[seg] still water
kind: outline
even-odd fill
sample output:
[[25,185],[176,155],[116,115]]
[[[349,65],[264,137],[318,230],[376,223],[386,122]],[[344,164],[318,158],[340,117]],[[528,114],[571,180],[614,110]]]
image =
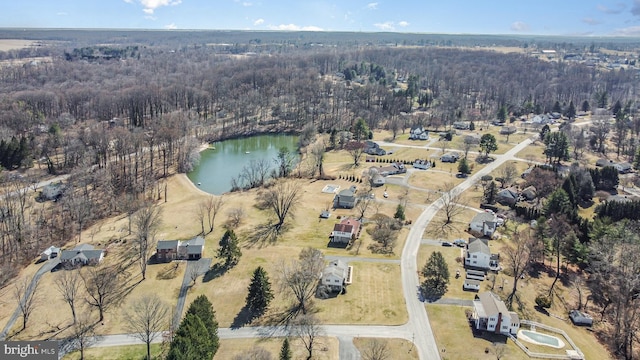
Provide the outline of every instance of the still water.
[[191,172],[187,174],[191,181],[204,191],[214,194],[221,194],[231,190],[231,180],[236,177],[250,161],[264,159],[270,161],[275,168],[275,160],[281,147],[286,147],[295,154],[298,137],[290,135],[259,135],[250,137],[222,141],[212,144],[213,149],[209,149],[202,151],[199,165]]

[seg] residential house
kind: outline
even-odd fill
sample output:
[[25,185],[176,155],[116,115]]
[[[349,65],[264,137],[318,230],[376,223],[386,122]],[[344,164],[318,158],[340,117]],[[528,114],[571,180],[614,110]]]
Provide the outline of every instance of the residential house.
[[469,231],[480,236],[485,236],[491,238],[496,230],[497,224],[497,219],[496,215],[492,212],[484,211],[486,212],[478,213],[471,221],[469,227]]
[[514,312],[509,311],[504,303],[497,295],[492,292],[486,292],[476,296],[476,298],[473,302],[474,310],[472,316],[475,329],[490,332],[507,336],[517,336],[520,325],[520,321],[518,315]]
[[431,167],[431,162],[428,160],[416,159],[413,163],[413,167],[417,169],[427,170],[428,169]]
[[502,135],[508,135],[513,134],[517,132],[517,128],[514,126],[505,126],[501,128],[499,132]]
[[456,153],[446,153],[441,156],[440,159],[443,162],[454,163],[458,161],[459,159],[459,155]]
[[385,179],[382,175],[375,173],[377,174],[374,174],[371,180],[372,187],[373,186],[381,186],[385,184]]
[[613,166],[613,161],[606,159],[598,159],[595,164],[598,167]]
[[530,201],[534,200],[537,196],[537,191],[535,187],[533,186],[529,186],[523,190],[520,195],[521,195],[522,198],[528,201]]
[[71,267],[89,265],[97,265],[103,260],[104,256],[104,250],[100,249],[94,249],[93,245],[85,244],[81,244],[70,250],[62,250],[60,254],[60,261],[63,266],[67,267]]
[[358,188],[354,185],[347,189],[342,190],[334,197],[334,208],[352,208],[356,206],[357,200],[356,193]]
[[60,252],[60,248],[54,246],[50,246],[50,247],[44,250],[41,254],[41,260],[44,261],[54,258],[58,256]]
[[381,176],[386,176],[399,174],[406,173],[406,169],[403,163],[397,162],[395,162],[388,166],[380,167],[376,168],[376,169]]
[[329,218],[331,214],[329,210],[323,210],[320,215],[320,218],[327,219]]
[[321,284],[327,287],[330,291],[335,292],[340,292],[343,290],[344,286],[351,283],[352,273],[352,266],[347,266],[347,264],[340,260],[334,260],[324,269],[322,273]]
[[514,206],[517,201],[519,196],[517,191],[513,188],[506,188],[508,189],[503,189],[499,191],[496,195],[496,201],[502,205],[509,206]]
[[41,193],[41,198],[45,200],[56,200],[60,198],[63,194],[65,187],[61,182],[56,182],[58,183],[52,183],[47,185],[42,188]]
[[453,123],[453,128],[459,130],[469,130],[470,126],[470,123],[465,121],[457,121]]
[[491,254],[487,239],[470,238],[465,251],[464,264],[466,268],[480,269],[485,271],[490,270],[499,270],[499,254]]
[[415,126],[417,127],[412,127],[410,131],[409,138],[411,140],[427,140],[429,139],[429,135],[427,130],[426,130],[421,126]]
[[629,173],[633,171],[632,165],[630,163],[624,162],[626,163],[617,163],[613,165],[620,174],[624,174]]
[[366,140],[368,141],[365,141],[364,153],[371,155],[385,155],[386,153],[385,149],[380,148],[379,144],[376,143],[372,141]]
[[464,136],[464,143],[469,144],[473,144],[478,145],[480,142],[481,136],[478,134],[469,134]]
[[197,260],[201,258],[204,252],[204,238],[199,236],[192,239],[184,241],[178,240],[159,240],[156,247],[156,261],[167,262],[174,260]]
[[345,218],[339,223],[334,225],[334,228],[330,236],[331,242],[335,243],[339,243],[348,244],[352,240],[356,239],[359,235],[360,227],[361,224],[358,220],[350,218]]

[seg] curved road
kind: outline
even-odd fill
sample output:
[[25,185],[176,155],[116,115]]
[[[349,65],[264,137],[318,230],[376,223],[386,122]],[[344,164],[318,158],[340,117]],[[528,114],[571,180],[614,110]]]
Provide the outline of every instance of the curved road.
[[[359,355],[356,348],[346,344],[356,337],[401,338],[409,341],[413,341],[421,360],[440,360],[440,354],[429,321],[424,304],[418,295],[419,283],[417,263],[417,255],[422,239],[422,235],[434,216],[443,206],[442,198],[439,198],[426,208],[414,223],[408,235],[401,257],[401,268],[403,289],[409,320],[406,324],[398,326],[337,325],[326,325],[321,327],[325,335],[338,337],[341,345],[341,359],[358,359]],[[507,161],[514,160],[516,154],[531,143],[531,139],[526,139],[502,155],[494,155],[495,160],[451,190],[455,195],[464,192],[483,176],[488,174]],[[276,336],[287,336],[291,334],[291,328],[279,327],[248,327],[239,329],[219,328],[220,339],[249,338]],[[128,334],[108,335],[96,338],[93,346],[115,346],[139,344],[139,340]],[[155,342],[162,341],[160,336]]]

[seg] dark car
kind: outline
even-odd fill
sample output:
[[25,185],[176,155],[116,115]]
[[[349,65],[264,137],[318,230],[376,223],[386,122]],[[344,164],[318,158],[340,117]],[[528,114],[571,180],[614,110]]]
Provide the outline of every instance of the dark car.
[[452,247],[454,245],[450,242],[446,241],[444,242],[442,242],[442,246],[448,247]]
[[463,239],[457,239],[452,243],[459,247],[465,247],[466,243],[467,242]]

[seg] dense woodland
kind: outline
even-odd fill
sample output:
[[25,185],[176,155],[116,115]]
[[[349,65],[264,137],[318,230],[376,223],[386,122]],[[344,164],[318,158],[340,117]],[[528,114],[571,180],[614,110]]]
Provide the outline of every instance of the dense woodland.
[[[610,190],[618,184],[607,170],[587,171],[572,168],[570,177],[560,177],[555,166],[587,151],[604,152],[607,143],[620,159],[635,159],[640,125],[637,109],[638,72],[632,68],[609,70],[582,64],[540,60],[525,53],[501,53],[482,48],[456,48],[452,46],[493,44],[524,47],[542,44],[550,48],[589,52],[602,45],[594,43],[495,37],[476,38],[383,34],[375,40],[364,35],[279,33],[234,33],[227,34],[200,32],[53,32],[46,34],[29,32],[19,35],[41,40],[39,47],[0,53],[0,59],[27,59],[22,65],[0,66],[0,163],[3,167],[0,203],[0,285],[12,277],[19,265],[30,261],[46,246],[81,240],[81,231],[96,220],[117,214],[132,214],[147,202],[168,196],[162,179],[176,172],[188,172],[198,160],[198,149],[203,142],[266,132],[333,132],[354,129],[358,119],[363,119],[369,129],[389,129],[395,136],[418,124],[434,131],[448,130],[456,120],[472,121],[480,128],[497,118],[501,121],[559,111],[572,120],[578,110],[594,110],[594,123],[588,134],[566,126],[560,135],[542,134],[551,169],[539,169],[531,181],[548,198],[543,207],[518,213],[529,218],[545,215],[538,232],[540,254],[557,255],[559,278],[561,256],[566,264],[594,271],[592,300],[617,330],[609,339],[618,355],[631,360],[634,354],[638,284],[621,282],[631,269],[617,267],[617,259],[640,249],[640,240],[627,233],[636,223],[611,224],[608,218],[629,219],[638,205],[602,206],[594,223],[577,217],[577,208],[590,202],[596,190]],[[33,203],[37,183],[45,173],[50,177],[68,174],[66,193],[58,202]],[[611,40],[615,49],[628,49],[636,45]],[[608,252],[601,252],[603,239],[607,239]],[[566,146],[553,149],[560,139]]]

